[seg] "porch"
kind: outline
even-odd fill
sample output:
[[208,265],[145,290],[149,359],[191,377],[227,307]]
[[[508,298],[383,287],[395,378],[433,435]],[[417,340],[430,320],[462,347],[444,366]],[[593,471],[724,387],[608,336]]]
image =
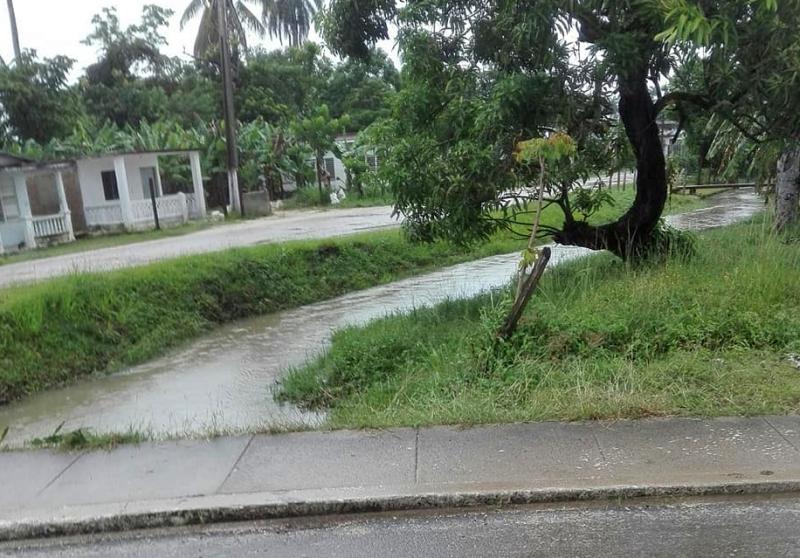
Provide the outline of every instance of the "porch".
[[[62,171],[72,168],[70,163],[63,163],[44,166],[28,166],[6,167],[0,170],[0,254],[10,251],[35,248],[61,242],[70,242],[75,240],[71,213],[65,193]],[[29,178],[49,183],[51,197],[57,200],[55,208],[47,207],[44,214],[34,214],[32,207],[28,184]]]
[[[167,226],[185,223],[192,219],[199,219],[207,216],[199,153],[195,151],[161,151],[154,152],[114,154],[77,161],[79,181],[84,202],[84,212],[87,225],[90,231],[121,230],[140,230],[154,227],[157,219],[159,224]],[[177,156],[188,158],[190,179],[184,178],[180,171],[170,167],[169,180],[165,183],[160,158]]]

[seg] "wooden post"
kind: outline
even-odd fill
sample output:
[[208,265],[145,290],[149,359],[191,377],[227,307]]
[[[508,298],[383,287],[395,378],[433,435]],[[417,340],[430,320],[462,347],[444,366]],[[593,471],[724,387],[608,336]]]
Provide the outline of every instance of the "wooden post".
[[148,178],[149,185],[149,189],[154,219],[155,225],[156,230],[161,230],[158,212],[156,198],[155,186],[152,178]]
[[551,249],[548,247],[543,247],[537,260],[530,274],[525,280],[512,307],[506,320],[498,333],[498,337],[503,338],[508,338],[516,329],[519,320],[540,279],[543,274],[551,256]]
[[233,211],[240,212],[244,217],[244,211],[241,202],[241,193],[238,178],[238,153],[236,143],[237,138],[236,134],[237,124],[234,105],[234,93],[228,33],[228,15],[227,10],[228,2],[217,2],[218,11],[217,15],[220,44],[221,65],[223,82],[223,101],[225,117],[225,125],[227,160],[227,172],[230,201]]

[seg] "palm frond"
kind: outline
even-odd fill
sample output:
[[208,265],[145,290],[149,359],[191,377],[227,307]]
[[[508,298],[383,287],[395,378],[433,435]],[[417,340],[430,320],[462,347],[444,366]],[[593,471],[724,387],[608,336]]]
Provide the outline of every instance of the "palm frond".
[[240,0],[237,5],[237,8],[240,21],[248,28],[260,36],[264,36],[266,30],[260,19]]
[[186,8],[180,20],[180,28],[183,29],[197,14],[200,10],[204,8],[208,8],[208,0],[191,0],[190,4]]

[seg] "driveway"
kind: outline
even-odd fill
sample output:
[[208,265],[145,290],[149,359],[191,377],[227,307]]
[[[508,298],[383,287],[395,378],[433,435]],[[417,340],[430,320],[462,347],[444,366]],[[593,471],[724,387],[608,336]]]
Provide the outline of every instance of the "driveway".
[[28,261],[0,266],[0,287],[29,282],[80,272],[96,272],[143,265],[148,263],[188,255],[219,251],[231,248],[294,240],[326,238],[396,227],[400,224],[392,215],[392,206],[319,211],[305,211],[216,227],[185,235]]

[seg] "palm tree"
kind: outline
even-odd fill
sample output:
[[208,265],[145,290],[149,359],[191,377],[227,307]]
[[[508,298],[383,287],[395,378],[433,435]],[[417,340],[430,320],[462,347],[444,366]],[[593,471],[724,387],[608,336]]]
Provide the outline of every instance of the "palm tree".
[[21,51],[19,39],[18,30],[13,2],[13,0],[7,0],[8,9],[11,28],[12,39],[16,62],[19,63],[21,59]]
[[263,0],[262,5],[262,20],[269,33],[270,37],[277,37],[282,45],[284,36],[288,39],[289,46],[298,47],[307,37],[315,14],[322,6],[322,0]]
[[225,2],[227,11],[228,30],[231,44],[239,46],[246,51],[247,47],[246,28],[260,36],[264,36],[266,31],[264,26],[257,16],[248,8],[247,3],[260,5],[263,10],[264,0],[191,0],[181,18],[180,25],[183,29],[197,14],[202,12],[200,24],[194,46],[194,55],[198,58],[206,58],[210,52],[217,52],[219,45],[219,35],[217,22],[218,2]]

